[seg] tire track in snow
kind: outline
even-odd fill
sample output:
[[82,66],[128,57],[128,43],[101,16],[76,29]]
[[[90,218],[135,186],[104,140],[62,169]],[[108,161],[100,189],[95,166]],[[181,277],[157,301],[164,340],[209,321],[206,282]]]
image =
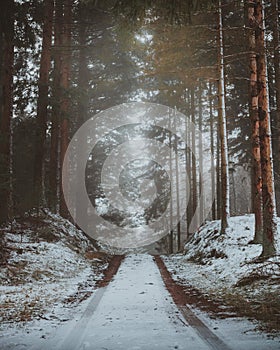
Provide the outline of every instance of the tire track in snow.
[[83,315],[68,334],[67,340],[64,338],[63,346],[54,348],[61,350],[134,350],[170,350],[174,349],[185,350],[209,350],[209,347],[194,329],[184,322],[182,314],[174,303],[171,296],[166,289],[158,268],[154,261],[152,256],[143,254],[133,254],[127,256],[121,265],[114,279],[104,288],[100,288],[90,301]]
[[194,328],[199,335],[212,349],[217,350],[230,350],[230,348],[214,333],[208,328],[206,324],[201,321],[195,314],[186,304],[187,302],[185,293],[183,287],[175,283],[160,256],[154,256],[154,259],[158,267],[166,287],[183,316],[189,325]]
[[98,288],[78,323],[75,328],[63,343],[60,349],[63,350],[69,350],[74,349],[79,346],[86,329],[88,323],[98,306],[103,296],[108,285],[118,270],[125,255],[115,255],[110,261],[108,267],[104,272],[104,277],[96,283],[96,287]]
[[230,349],[224,344],[219,343],[210,330],[208,334],[203,323],[197,323],[198,318],[192,314],[186,316],[184,308],[178,307],[177,303],[172,300],[172,296],[166,288],[160,271],[152,256],[141,254],[134,254],[126,256],[115,277],[110,282],[108,277],[105,286],[100,287],[91,298],[83,314],[75,318],[72,326],[67,328],[67,332],[59,331],[52,341],[53,346],[48,348],[54,350],[168,350],[176,349],[183,350],[207,350],[211,349],[222,350]]

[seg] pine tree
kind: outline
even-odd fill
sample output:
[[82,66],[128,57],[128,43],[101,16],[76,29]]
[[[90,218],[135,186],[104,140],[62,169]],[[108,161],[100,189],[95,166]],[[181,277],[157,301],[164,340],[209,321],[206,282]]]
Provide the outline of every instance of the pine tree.
[[[61,170],[64,159],[65,154],[68,146],[69,138],[69,123],[70,101],[69,91],[70,87],[71,60],[71,32],[72,14],[73,0],[64,0],[63,32],[62,35],[62,45],[64,49],[61,65],[61,83],[62,95],[61,110],[60,133],[60,154]],[[61,189],[60,200],[60,214],[65,217],[69,216],[65,200]]]
[[11,142],[11,122],[13,103],[13,78],[14,56],[14,0],[8,0],[4,2],[1,2],[0,9],[1,10],[0,31],[1,36],[0,39],[0,65],[1,72],[0,77],[0,95],[1,99],[0,118],[0,199],[0,222],[3,222],[8,219],[9,213],[10,183]]
[[[87,46],[87,19],[89,15],[87,5],[81,2],[80,1],[78,12],[79,19],[78,34],[79,45],[80,47],[78,61],[78,75],[77,79],[78,83],[78,94],[79,98],[77,102],[77,128],[81,127],[84,122],[88,119],[89,101],[88,93],[89,85],[88,59],[87,54],[88,51]],[[76,199],[76,215],[79,219],[79,221],[86,222],[87,218],[87,203],[85,203],[81,197],[80,191],[77,192]],[[82,158],[82,153],[86,152],[87,146],[87,139],[85,139],[80,141],[78,148],[76,159],[78,169],[81,167],[80,161]],[[77,181],[81,181],[78,178]]]
[[218,116],[220,137],[221,155],[221,198],[222,202],[221,209],[221,233],[224,233],[229,224],[228,221],[230,213],[229,204],[229,181],[228,158],[227,135],[226,119],[225,108],[225,99],[224,66],[224,61],[223,34],[222,11],[222,4],[221,0],[219,2],[219,27],[218,50],[218,73],[219,77],[218,88],[218,96],[219,100],[218,109]]
[[254,4],[250,1],[248,1],[247,8],[247,20],[249,32],[248,34],[250,57],[249,56],[250,66],[250,86],[249,90],[250,102],[249,104],[250,108],[250,116],[252,128],[252,204],[255,217],[255,231],[252,243],[262,243],[263,239],[262,224],[262,177],[261,170],[260,147],[259,127],[258,94],[257,67],[256,48],[255,27]]
[[[279,24],[279,6],[277,0],[272,0],[271,3],[273,14],[272,18],[273,40],[274,62],[274,76],[275,80],[276,102],[276,112],[275,119],[276,117],[275,142],[275,155],[280,155],[280,55],[280,46],[279,29],[280,31]],[[277,202],[276,200],[277,206],[277,211],[280,216],[280,161],[278,157],[274,159],[275,179],[275,183],[278,184],[278,190],[275,185],[276,194]]]
[[270,122],[269,101],[267,82],[267,66],[265,40],[264,17],[264,9],[262,0],[256,0],[255,5],[255,17],[257,26],[256,31],[257,70],[258,88],[258,103],[260,126],[260,148],[261,160],[262,182],[263,221],[263,248],[262,255],[264,258],[269,257],[274,255],[276,251],[274,238],[277,231],[276,221],[275,200],[274,181],[272,155]]
[[45,186],[44,182],[44,164],[46,152],[46,133],[48,116],[49,94],[49,78],[51,62],[51,54],[52,34],[53,22],[54,0],[45,0],[44,5],[44,19],[43,28],[42,47],[40,65],[40,72],[38,84],[37,116],[36,135],[36,150],[34,166],[34,198],[36,198],[37,208],[44,203],[44,190]]
[[212,219],[215,220],[216,218],[216,192],[215,171],[215,162],[214,158],[215,154],[214,141],[214,122],[213,107],[212,88],[212,84],[213,83],[209,82],[209,88],[208,92],[209,100],[209,104],[210,124],[210,148],[212,157],[211,158],[211,169],[212,167],[211,176],[211,189],[213,201],[212,206]]
[[62,48],[62,38],[63,4],[61,0],[56,0],[55,3],[54,39],[53,56],[54,61],[53,76],[53,81],[52,92],[53,96],[51,122],[51,137],[50,154],[49,185],[49,189],[48,193],[49,200],[48,200],[50,208],[56,212],[57,210],[59,200],[58,196],[59,182],[59,128],[60,118],[61,92],[61,70]]

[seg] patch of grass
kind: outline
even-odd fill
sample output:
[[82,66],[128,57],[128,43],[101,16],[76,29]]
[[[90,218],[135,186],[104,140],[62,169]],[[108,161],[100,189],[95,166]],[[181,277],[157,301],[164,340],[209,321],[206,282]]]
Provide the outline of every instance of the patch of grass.
[[12,300],[8,298],[0,304],[0,318],[1,322],[9,323],[20,322],[26,322],[36,317],[41,317],[45,310],[43,303],[39,299],[39,297],[35,297],[29,298],[31,297],[26,296],[26,300],[19,301],[17,300]]
[[223,299],[227,305],[231,306],[237,314],[243,316],[261,321],[259,328],[271,332],[280,332],[280,301],[279,290],[264,292],[260,295],[255,296],[247,294],[244,295],[244,291],[236,292],[231,292],[224,294]]
[[191,261],[199,264],[204,265],[211,263],[211,259],[217,259],[221,258],[222,259],[226,259],[227,257],[227,255],[222,251],[220,251],[214,248],[215,249],[211,249],[211,251],[198,251],[189,258],[188,261]]

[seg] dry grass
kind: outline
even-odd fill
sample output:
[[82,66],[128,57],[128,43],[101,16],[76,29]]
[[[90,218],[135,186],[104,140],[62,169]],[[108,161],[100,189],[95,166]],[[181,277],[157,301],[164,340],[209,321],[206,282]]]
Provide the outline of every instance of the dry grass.
[[248,293],[241,289],[241,290],[234,291],[223,294],[223,300],[227,306],[228,306],[238,314],[238,315],[247,317],[250,319],[261,321],[258,328],[262,329],[271,333],[280,332],[280,299],[279,290],[275,289],[274,291],[264,292],[260,295],[255,295],[252,293]]

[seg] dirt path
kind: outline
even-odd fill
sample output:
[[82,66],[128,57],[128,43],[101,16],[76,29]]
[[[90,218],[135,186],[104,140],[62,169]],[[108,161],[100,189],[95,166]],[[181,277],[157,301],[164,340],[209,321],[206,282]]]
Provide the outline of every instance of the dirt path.
[[105,287],[109,284],[112,279],[117,272],[122,262],[125,257],[124,255],[114,255],[110,261],[108,267],[104,272],[104,276],[101,280],[96,283],[96,287],[98,288]]

